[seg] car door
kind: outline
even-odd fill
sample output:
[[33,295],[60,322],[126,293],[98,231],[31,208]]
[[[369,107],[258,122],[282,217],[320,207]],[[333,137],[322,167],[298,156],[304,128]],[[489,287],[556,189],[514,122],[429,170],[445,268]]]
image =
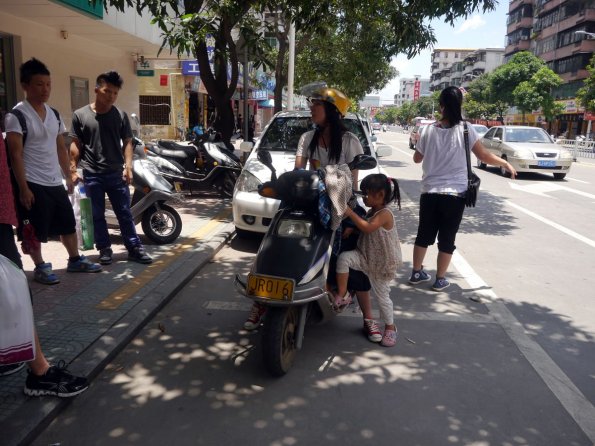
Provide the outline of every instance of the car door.
[[503,137],[504,137],[503,127],[496,127],[496,129],[492,139],[492,150],[491,150],[493,154],[499,157],[501,157],[503,149],[504,149]]
[[496,127],[492,127],[483,137],[481,141],[483,145],[489,152],[493,153],[493,137],[495,133],[496,129]]

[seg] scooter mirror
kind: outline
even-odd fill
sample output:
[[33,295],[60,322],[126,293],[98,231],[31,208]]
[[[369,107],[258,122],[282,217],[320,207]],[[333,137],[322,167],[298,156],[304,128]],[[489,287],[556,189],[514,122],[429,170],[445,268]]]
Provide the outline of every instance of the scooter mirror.
[[376,160],[373,156],[361,154],[357,154],[354,158],[348,165],[349,165],[350,170],[369,170],[375,168],[377,164]]
[[257,159],[263,164],[270,169],[272,173],[272,177],[271,178],[272,180],[276,180],[276,172],[274,167],[272,163],[272,157],[269,151],[267,150],[258,150],[257,155]]

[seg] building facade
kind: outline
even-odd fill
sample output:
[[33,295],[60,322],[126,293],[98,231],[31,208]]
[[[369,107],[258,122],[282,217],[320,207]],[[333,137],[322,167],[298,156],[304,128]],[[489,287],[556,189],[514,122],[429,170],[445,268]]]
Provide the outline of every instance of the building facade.
[[421,97],[425,97],[431,95],[430,86],[430,79],[423,79],[417,75],[412,78],[402,78],[400,81],[400,88],[399,92],[395,97],[395,104],[399,107],[408,102],[411,102]]

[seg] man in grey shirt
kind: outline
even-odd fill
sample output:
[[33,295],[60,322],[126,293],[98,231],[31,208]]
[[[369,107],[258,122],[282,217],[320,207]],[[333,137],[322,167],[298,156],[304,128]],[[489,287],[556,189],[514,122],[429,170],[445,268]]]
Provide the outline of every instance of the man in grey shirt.
[[93,217],[95,242],[100,254],[99,260],[102,265],[111,264],[113,255],[105,215],[105,194],[107,194],[118,220],[123,240],[128,252],[128,260],[146,264],[151,263],[152,259],[147,254],[138,236],[130,209],[130,196],[129,187],[133,177],[132,166],[133,156],[132,133],[128,116],[113,105],[124,81],[115,70],[98,75],[95,88],[96,98],[94,102],[75,111],[72,117],[71,169],[73,183],[79,180],[76,169],[79,162],[83,170],[83,179],[86,191],[91,200]]

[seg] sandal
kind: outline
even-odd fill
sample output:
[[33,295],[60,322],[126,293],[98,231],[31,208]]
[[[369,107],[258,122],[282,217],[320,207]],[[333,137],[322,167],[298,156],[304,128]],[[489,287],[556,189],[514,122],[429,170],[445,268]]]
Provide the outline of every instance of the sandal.
[[335,294],[334,306],[336,310],[342,310],[346,307],[351,304],[353,299],[352,299],[351,295],[348,290],[343,297],[341,297]]

